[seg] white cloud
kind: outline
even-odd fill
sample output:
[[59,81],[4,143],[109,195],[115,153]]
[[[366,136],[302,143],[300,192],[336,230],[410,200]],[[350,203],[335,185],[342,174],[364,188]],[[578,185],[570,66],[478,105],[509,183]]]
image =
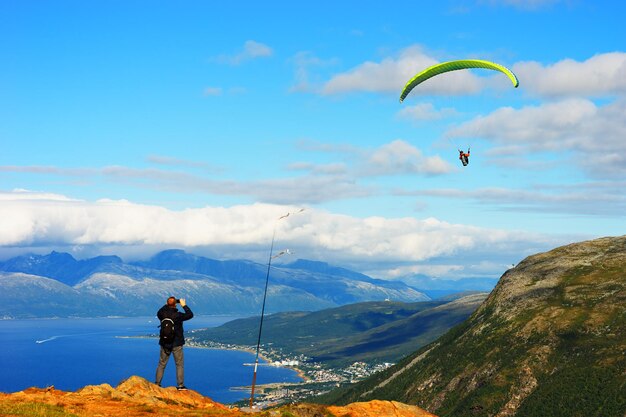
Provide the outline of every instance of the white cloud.
[[223,92],[223,89],[220,87],[206,87],[203,92],[203,95],[206,96],[221,96]]
[[155,164],[160,165],[178,167],[185,167],[202,169],[202,170],[213,173],[220,172],[220,169],[209,164],[205,162],[188,160],[174,157],[159,155],[150,155],[147,157],[147,161]]
[[333,66],[339,62],[335,59],[323,59],[318,57],[307,51],[300,51],[290,60],[293,64],[295,68],[295,83],[290,87],[289,91],[293,93],[302,92],[319,92],[321,83],[319,76],[313,73],[312,69],[319,69]]
[[[206,173],[221,173],[220,169],[201,162],[154,155],[148,157],[148,161],[160,167],[140,168],[121,166],[109,166],[95,169],[62,169],[54,167],[24,166],[0,166],[0,172],[27,172],[45,175],[50,174],[73,177],[82,173],[81,180],[96,179],[139,188],[176,193],[197,193],[245,197],[252,201],[277,204],[318,204],[333,201],[364,198],[381,193],[379,188],[368,183],[369,177],[397,175],[441,175],[452,171],[452,167],[438,156],[426,156],[417,148],[401,140],[397,140],[373,150],[351,146],[332,145],[310,142],[303,142],[297,145],[302,149],[341,154],[345,162],[316,163],[301,161],[286,165],[286,174],[276,178],[257,178],[249,180],[238,180],[217,178]],[[164,170],[161,166],[172,167]],[[297,176],[294,171],[302,171]]]
[[517,63],[513,67],[514,72],[518,75],[522,87],[534,94],[549,97],[580,96],[605,96],[622,95],[626,93],[626,52],[613,52],[596,55],[586,60],[581,62],[570,59],[563,60],[551,65],[546,66],[534,61]]
[[348,144],[343,144],[327,143],[319,141],[308,139],[303,139],[296,142],[296,147],[301,150],[309,152],[317,152],[347,154],[357,154],[361,152],[360,148],[354,145]]
[[221,55],[214,59],[220,63],[234,65],[238,65],[244,62],[263,57],[268,57],[273,55],[273,49],[267,45],[253,40],[247,40],[244,44],[242,51],[232,55]]
[[493,5],[512,6],[512,7],[524,10],[537,10],[563,1],[561,0],[481,0],[481,2],[486,4]]
[[[519,78],[521,88],[534,94],[547,97],[586,96],[612,96],[626,94],[626,52],[616,52],[598,54],[582,62],[569,59],[546,65],[533,61],[515,63],[512,68]],[[348,71],[334,75],[321,87],[321,93],[327,95],[357,92],[399,93],[408,80],[420,71],[441,61],[427,54],[418,46],[412,46],[405,49],[396,57],[388,57],[378,62],[368,61],[360,64]],[[500,75],[477,76],[473,71],[453,71],[428,80],[410,93],[409,98],[437,94],[452,95],[473,94],[486,87],[503,87],[507,81]],[[540,2],[531,2],[538,6]]]
[[405,107],[396,114],[401,119],[416,121],[431,121],[453,116],[457,114],[456,110],[452,108],[435,109],[432,103],[422,102],[415,105]]
[[498,208],[504,210],[522,212],[548,212],[572,215],[603,216],[622,217],[626,216],[626,196],[615,192],[615,190],[623,189],[626,185],[623,181],[619,182],[581,183],[571,187],[563,186],[541,186],[527,187],[522,189],[489,187],[471,190],[459,189],[441,189],[423,190],[415,192],[397,192],[401,195],[406,195],[438,197],[448,199],[453,198],[462,200],[466,202],[473,201],[491,208]]
[[341,154],[347,157],[352,161],[352,165],[347,166],[347,172],[352,174],[355,179],[365,177],[395,175],[410,175],[414,174],[427,175],[439,175],[452,172],[453,167],[438,156],[424,156],[421,150],[403,140],[398,139],[382,145],[375,149],[358,148],[352,145],[328,144],[311,141],[302,141],[298,144],[299,148],[312,152],[320,152]]
[[508,108],[501,108],[488,115],[478,117],[446,132],[449,137],[479,137],[493,142],[496,146],[491,152],[495,154],[537,152],[556,152],[563,156],[568,150],[573,153],[575,162],[593,176],[612,178],[626,175],[626,122],[626,100],[620,100],[599,106],[591,101],[582,99],[570,99],[536,106],[528,106],[520,109]]
[[273,52],[272,48],[264,44],[250,40],[247,40],[244,45],[244,52],[249,56],[253,58],[257,57],[261,57],[272,56]]
[[315,174],[328,175],[342,175],[347,174],[347,169],[346,165],[342,163],[320,164],[316,164],[305,162],[297,162],[288,165],[287,169],[295,171],[308,171]]
[[93,202],[74,200],[69,198],[47,199],[40,194],[23,192],[3,192],[3,203],[0,207],[0,247],[80,247],[82,251],[87,247],[97,247],[104,251],[108,247],[142,247],[148,250],[152,247],[178,247],[196,251],[208,248],[217,253],[230,253],[234,257],[246,256],[261,261],[265,259],[273,227],[277,226],[276,238],[278,246],[290,248],[302,258],[319,259],[333,263],[366,267],[383,271],[385,266],[391,270],[401,263],[421,263],[435,257],[455,256],[461,251],[465,257],[481,251],[491,250],[501,256],[503,252],[518,259],[521,248],[535,247],[546,238],[525,233],[488,229],[448,223],[432,218],[423,219],[370,217],[359,218],[311,209],[277,222],[278,218],[286,212],[295,212],[299,207],[264,204],[195,208],[176,211],[157,206],[137,204],[124,200],[112,200],[104,199]]
[[398,278],[413,275],[421,274],[433,277],[440,277],[444,276],[449,277],[456,272],[464,270],[462,265],[446,264],[447,265],[434,264],[416,264],[407,266],[401,265],[390,270],[386,271],[387,276],[393,278]]
[[[109,166],[97,169],[65,169],[53,167],[25,166],[0,166],[0,172],[26,172],[47,175],[67,176],[73,178],[80,175],[83,182],[97,177],[115,183],[139,188],[178,193],[201,193],[250,197],[254,201],[279,204],[315,204],[337,200],[368,197],[377,192],[374,188],[357,183],[355,178],[338,164],[319,165],[310,164],[305,167],[301,163],[287,169],[310,171],[303,176],[269,179],[259,179],[247,181],[214,178],[178,170],[167,170],[156,168],[143,169],[121,166]],[[164,157],[151,157],[149,160],[160,165],[167,165],[185,168],[203,168],[204,172],[215,173],[221,170],[210,166],[193,162]]]
[[87,168],[63,168],[52,166],[34,165],[28,166],[7,165],[3,166],[0,166],[0,172],[6,172],[25,173],[49,175],[53,175],[77,177],[82,177],[95,174],[98,170]]
[[225,89],[221,87],[206,87],[203,92],[203,96],[208,97],[216,97],[224,95],[239,95],[247,93],[247,89],[244,87],[236,86]]
[[[441,61],[428,55],[418,46],[413,46],[403,50],[396,58],[386,58],[379,62],[367,61],[346,72],[335,75],[323,86],[322,93],[328,95],[355,92],[369,92],[392,93],[399,95],[402,88],[408,80],[422,70]],[[429,80],[421,85],[419,89],[412,91],[409,97],[422,95],[439,94],[468,94],[478,92],[484,83],[481,79],[469,71],[455,71]]]
[[580,139],[579,130],[584,122],[595,117],[597,113],[597,109],[593,102],[580,99],[572,99],[565,101],[545,104],[537,106],[528,106],[518,109],[507,107],[501,108],[485,116],[480,116],[472,120],[450,130],[447,135],[451,137],[479,137],[491,140],[496,143],[508,146],[515,144],[526,144],[530,150],[538,151],[567,149],[572,147],[576,138]]
[[361,173],[369,176],[407,174],[414,174],[437,175],[448,173],[452,171],[452,166],[438,156],[425,157],[419,149],[402,140],[395,140],[371,152],[362,168]]
[[39,200],[46,201],[78,201],[65,196],[60,194],[45,192],[41,192],[33,191],[25,189],[15,189],[10,192],[4,192],[0,191],[0,201],[9,201],[24,200],[35,201]]
[[113,166],[102,169],[105,178],[124,184],[151,188],[163,191],[182,193],[196,192],[223,195],[230,195],[249,196],[256,201],[280,204],[314,204],[342,199],[369,197],[374,191],[368,187],[356,184],[352,178],[341,175],[326,175],[322,176],[313,174],[296,177],[273,179],[261,179],[250,181],[216,180],[186,173],[154,169],[138,169],[125,167]]

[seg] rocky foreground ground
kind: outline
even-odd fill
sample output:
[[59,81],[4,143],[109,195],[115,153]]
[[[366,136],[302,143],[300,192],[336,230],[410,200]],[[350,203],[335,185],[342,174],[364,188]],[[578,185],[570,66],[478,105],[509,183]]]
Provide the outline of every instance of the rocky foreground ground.
[[311,404],[302,404],[286,405],[278,408],[252,411],[229,407],[213,401],[192,390],[180,392],[173,387],[161,388],[138,376],[132,376],[114,388],[107,384],[85,387],[75,392],[66,392],[52,388],[33,388],[10,394],[0,393],[0,416],[25,416],[84,417],[115,416],[119,417],[170,416],[221,416],[226,417],[247,416],[253,413],[265,417],[387,417],[437,417],[417,407],[393,401],[374,401],[355,403],[344,406],[326,406]]

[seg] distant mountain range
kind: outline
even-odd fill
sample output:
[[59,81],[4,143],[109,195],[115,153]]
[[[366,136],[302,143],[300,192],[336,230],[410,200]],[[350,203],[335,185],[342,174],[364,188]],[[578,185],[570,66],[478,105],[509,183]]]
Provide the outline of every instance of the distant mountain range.
[[[265,317],[263,328],[263,344],[290,354],[303,354],[328,366],[345,366],[356,361],[379,362],[396,362],[420,347],[433,341],[454,326],[464,321],[487,297],[488,293],[477,293],[448,299],[410,303],[383,301],[358,303],[312,312],[286,312],[273,314]],[[247,346],[256,344],[259,330],[259,316],[231,321],[219,327],[194,331],[188,338],[199,342],[212,341]]]
[[[165,250],[146,261],[128,263],[116,256],[101,256],[80,261],[66,253],[53,252],[47,255],[22,255],[0,263],[0,292],[12,302],[0,305],[0,317],[130,316],[153,315],[169,295],[185,298],[196,314],[217,314],[250,315],[259,313],[267,269],[267,265],[245,260],[220,261],[190,254],[180,250]],[[346,269],[315,261],[298,260],[291,264],[272,266],[267,303],[267,312],[303,310],[312,311],[364,301],[388,300],[404,302],[426,301],[430,297],[402,282],[377,279]]]
[[470,318],[435,341],[408,356],[394,366],[351,387],[334,391],[315,400],[333,404],[376,399],[394,400],[417,405],[442,417],[524,417],[545,416],[560,417],[583,416],[625,417],[626,407],[626,236],[600,239],[569,245],[528,257],[501,277],[496,287]]
[[464,291],[469,291],[490,292],[497,284],[499,278],[464,278],[455,280],[440,278],[434,278],[424,275],[414,275],[405,277],[404,281],[425,294],[434,299],[457,293]]

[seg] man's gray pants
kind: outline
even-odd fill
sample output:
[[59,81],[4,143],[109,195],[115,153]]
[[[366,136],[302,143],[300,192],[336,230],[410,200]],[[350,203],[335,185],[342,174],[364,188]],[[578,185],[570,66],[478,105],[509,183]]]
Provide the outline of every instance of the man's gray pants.
[[157,385],[160,385],[162,380],[165,368],[169,359],[171,353],[173,353],[175,363],[176,367],[176,377],[178,386],[184,386],[184,363],[183,346],[178,346],[174,347],[170,350],[165,348],[161,345],[160,353],[160,357],[156,372],[156,376],[155,381]]

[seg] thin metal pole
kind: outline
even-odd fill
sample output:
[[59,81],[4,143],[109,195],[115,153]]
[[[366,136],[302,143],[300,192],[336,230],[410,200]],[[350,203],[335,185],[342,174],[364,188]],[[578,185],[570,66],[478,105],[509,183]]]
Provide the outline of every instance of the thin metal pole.
[[261,316],[256,349],[256,355],[254,367],[253,377],[251,389],[250,408],[253,408],[255,386],[256,382],[258,365],[259,361],[259,355],[261,338],[264,316],[269,278],[274,242],[276,231],[276,227],[275,225],[272,238],[267,270],[264,293]]
[[[294,213],[288,213],[278,218],[274,225],[268,262],[262,308],[259,330],[256,349],[256,354],[251,389],[251,393],[249,405],[252,409],[254,401],[254,394],[256,382],[259,359],[260,346],[266,301],[270,270],[271,268],[271,262],[273,258],[273,250],[275,239],[277,225],[279,221],[290,216],[291,214],[295,214],[303,212],[306,209],[302,208]],[[276,257],[280,256],[285,253],[290,254],[289,250],[279,253]]]

